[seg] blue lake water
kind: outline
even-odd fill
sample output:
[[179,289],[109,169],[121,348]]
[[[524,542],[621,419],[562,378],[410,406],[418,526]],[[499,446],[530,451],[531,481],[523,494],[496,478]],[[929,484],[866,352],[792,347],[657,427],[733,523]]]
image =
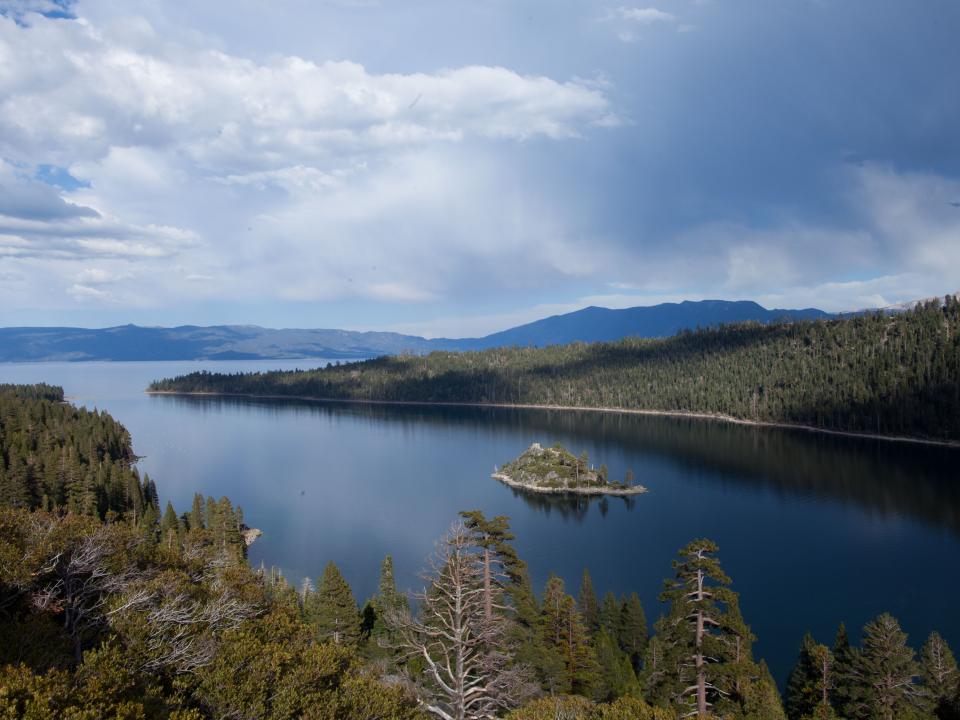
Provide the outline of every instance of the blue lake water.
[[[539,589],[552,571],[566,579],[569,592],[576,594],[583,568],[589,567],[598,593],[638,591],[652,624],[660,610],[657,597],[676,550],[695,537],[713,538],[757,640],[756,651],[782,683],[807,629],[828,645],[842,619],[856,639],[865,621],[886,610],[899,617],[916,647],[936,628],[960,651],[960,620],[955,601],[960,591],[960,450],[690,420],[557,411],[379,406],[145,395],[148,381],[195,370],[236,371],[317,366],[321,361],[302,361],[0,364],[0,382],[46,382],[62,385],[74,403],[107,410],[129,428],[142,470],[157,480],[163,504],[170,499],[179,512],[188,509],[194,492],[229,497],[244,508],[247,522],[265,533],[250,549],[251,563],[279,567],[292,582],[319,575],[328,559],[338,563],[360,601],[375,590],[380,559],[392,553],[401,587],[419,587],[418,573],[434,543],[463,508],[511,516],[519,554],[527,560]],[[495,465],[511,459],[534,442],[562,444],[607,465],[612,477],[622,477],[628,468],[651,492],[626,500],[523,496],[489,478]]]

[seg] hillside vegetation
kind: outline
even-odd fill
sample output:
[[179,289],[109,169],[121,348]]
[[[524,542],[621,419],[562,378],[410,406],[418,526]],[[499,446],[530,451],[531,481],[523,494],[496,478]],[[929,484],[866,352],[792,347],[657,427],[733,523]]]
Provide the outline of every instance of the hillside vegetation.
[[663,339],[628,339],[613,343],[573,344],[536,349],[519,347],[471,352],[435,352],[425,356],[388,357],[314,370],[227,375],[202,372],[152,383],[152,391],[231,393],[353,400],[549,405],[717,414],[750,421],[800,424],[822,429],[960,441],[960,301],[950,297],[895,315],[877,313],[836,320],[801,321],[768,325],[743,323],[690,332]]

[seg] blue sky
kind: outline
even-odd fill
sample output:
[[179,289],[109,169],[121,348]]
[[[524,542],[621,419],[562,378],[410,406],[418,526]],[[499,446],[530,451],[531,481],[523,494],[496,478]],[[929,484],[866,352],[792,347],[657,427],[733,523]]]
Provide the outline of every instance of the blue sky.
[[660,0],[656,2],[351,0],[202,2],[0,0],[0,325],[215,324],[393,329],[430,335],[475,335],[590,304],[619,307],[686,298],[755,299],[768,306],[851,310],[960,290],[960,17],[954,0]]

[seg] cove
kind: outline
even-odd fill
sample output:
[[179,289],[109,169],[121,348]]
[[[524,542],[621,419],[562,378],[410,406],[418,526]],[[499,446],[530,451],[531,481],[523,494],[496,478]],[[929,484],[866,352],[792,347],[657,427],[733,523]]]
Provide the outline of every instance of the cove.
[[[960,450],[679,418],[526,409],[368,405],[207,397],[148,396],[142,391],[151,380],[200,369],[232,372],[312,366],[316,361],[271,362],[63,363],[0,365],[0,381],[59,383],[75,403],[109,411],[130,430],[142,469],[157,480],[163,504],[169,498],[180,512],[188,509],[193,492],[228,497],[243,506],[247,521],[265,532],[250,551],[251,563],[279,567],[293,584],[305,576],[318,577],[328,559],[337,562],[360,601],[374,590],[381,558],[393,554],[400,587],[418,587],[417,574],[433,544],[463,508],[510,516],[521,556],[529,563],[538,591],[552,570],[563,577],[575,595],[583,568],[588,566],[598,592],[639,592],[651,624],[659,612],[658,594],[676,550],[695,537],[708,537],[719,543],[721,560],[741,597],[743,614],[757,636],[756,654],[766,659],[779,682],[783,683],[805,630],[829,644],[841,619],[856,639],[863,624],[883,610],[898,616],[916,648],[934,628],[955,646],[960,642],[960,621],[954,611],[960,580],[954,572],[960,547]],[[533,442],[559,443],[608,467],[611,477],[622,478],[628,468],[650,492],[630,498],[524,495],[489,478],[494,467],[515,457]]]

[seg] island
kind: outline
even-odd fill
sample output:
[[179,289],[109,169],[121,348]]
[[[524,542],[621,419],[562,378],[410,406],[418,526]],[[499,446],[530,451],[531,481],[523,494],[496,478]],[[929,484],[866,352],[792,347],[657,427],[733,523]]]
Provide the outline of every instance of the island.
[[493,478],[513,488],[538,493],[563,494],[613,495],[624,496],[647,492],[645,486],[633,484],[632,472],[628,471],[627,476],[623,482],[609,480],[606,466],[602,465],[597,470],[590,467],[586,451],[578,458],[558,443],[551,447],[545,448],[538,443],[534,443],[518,457],[494,471]]

